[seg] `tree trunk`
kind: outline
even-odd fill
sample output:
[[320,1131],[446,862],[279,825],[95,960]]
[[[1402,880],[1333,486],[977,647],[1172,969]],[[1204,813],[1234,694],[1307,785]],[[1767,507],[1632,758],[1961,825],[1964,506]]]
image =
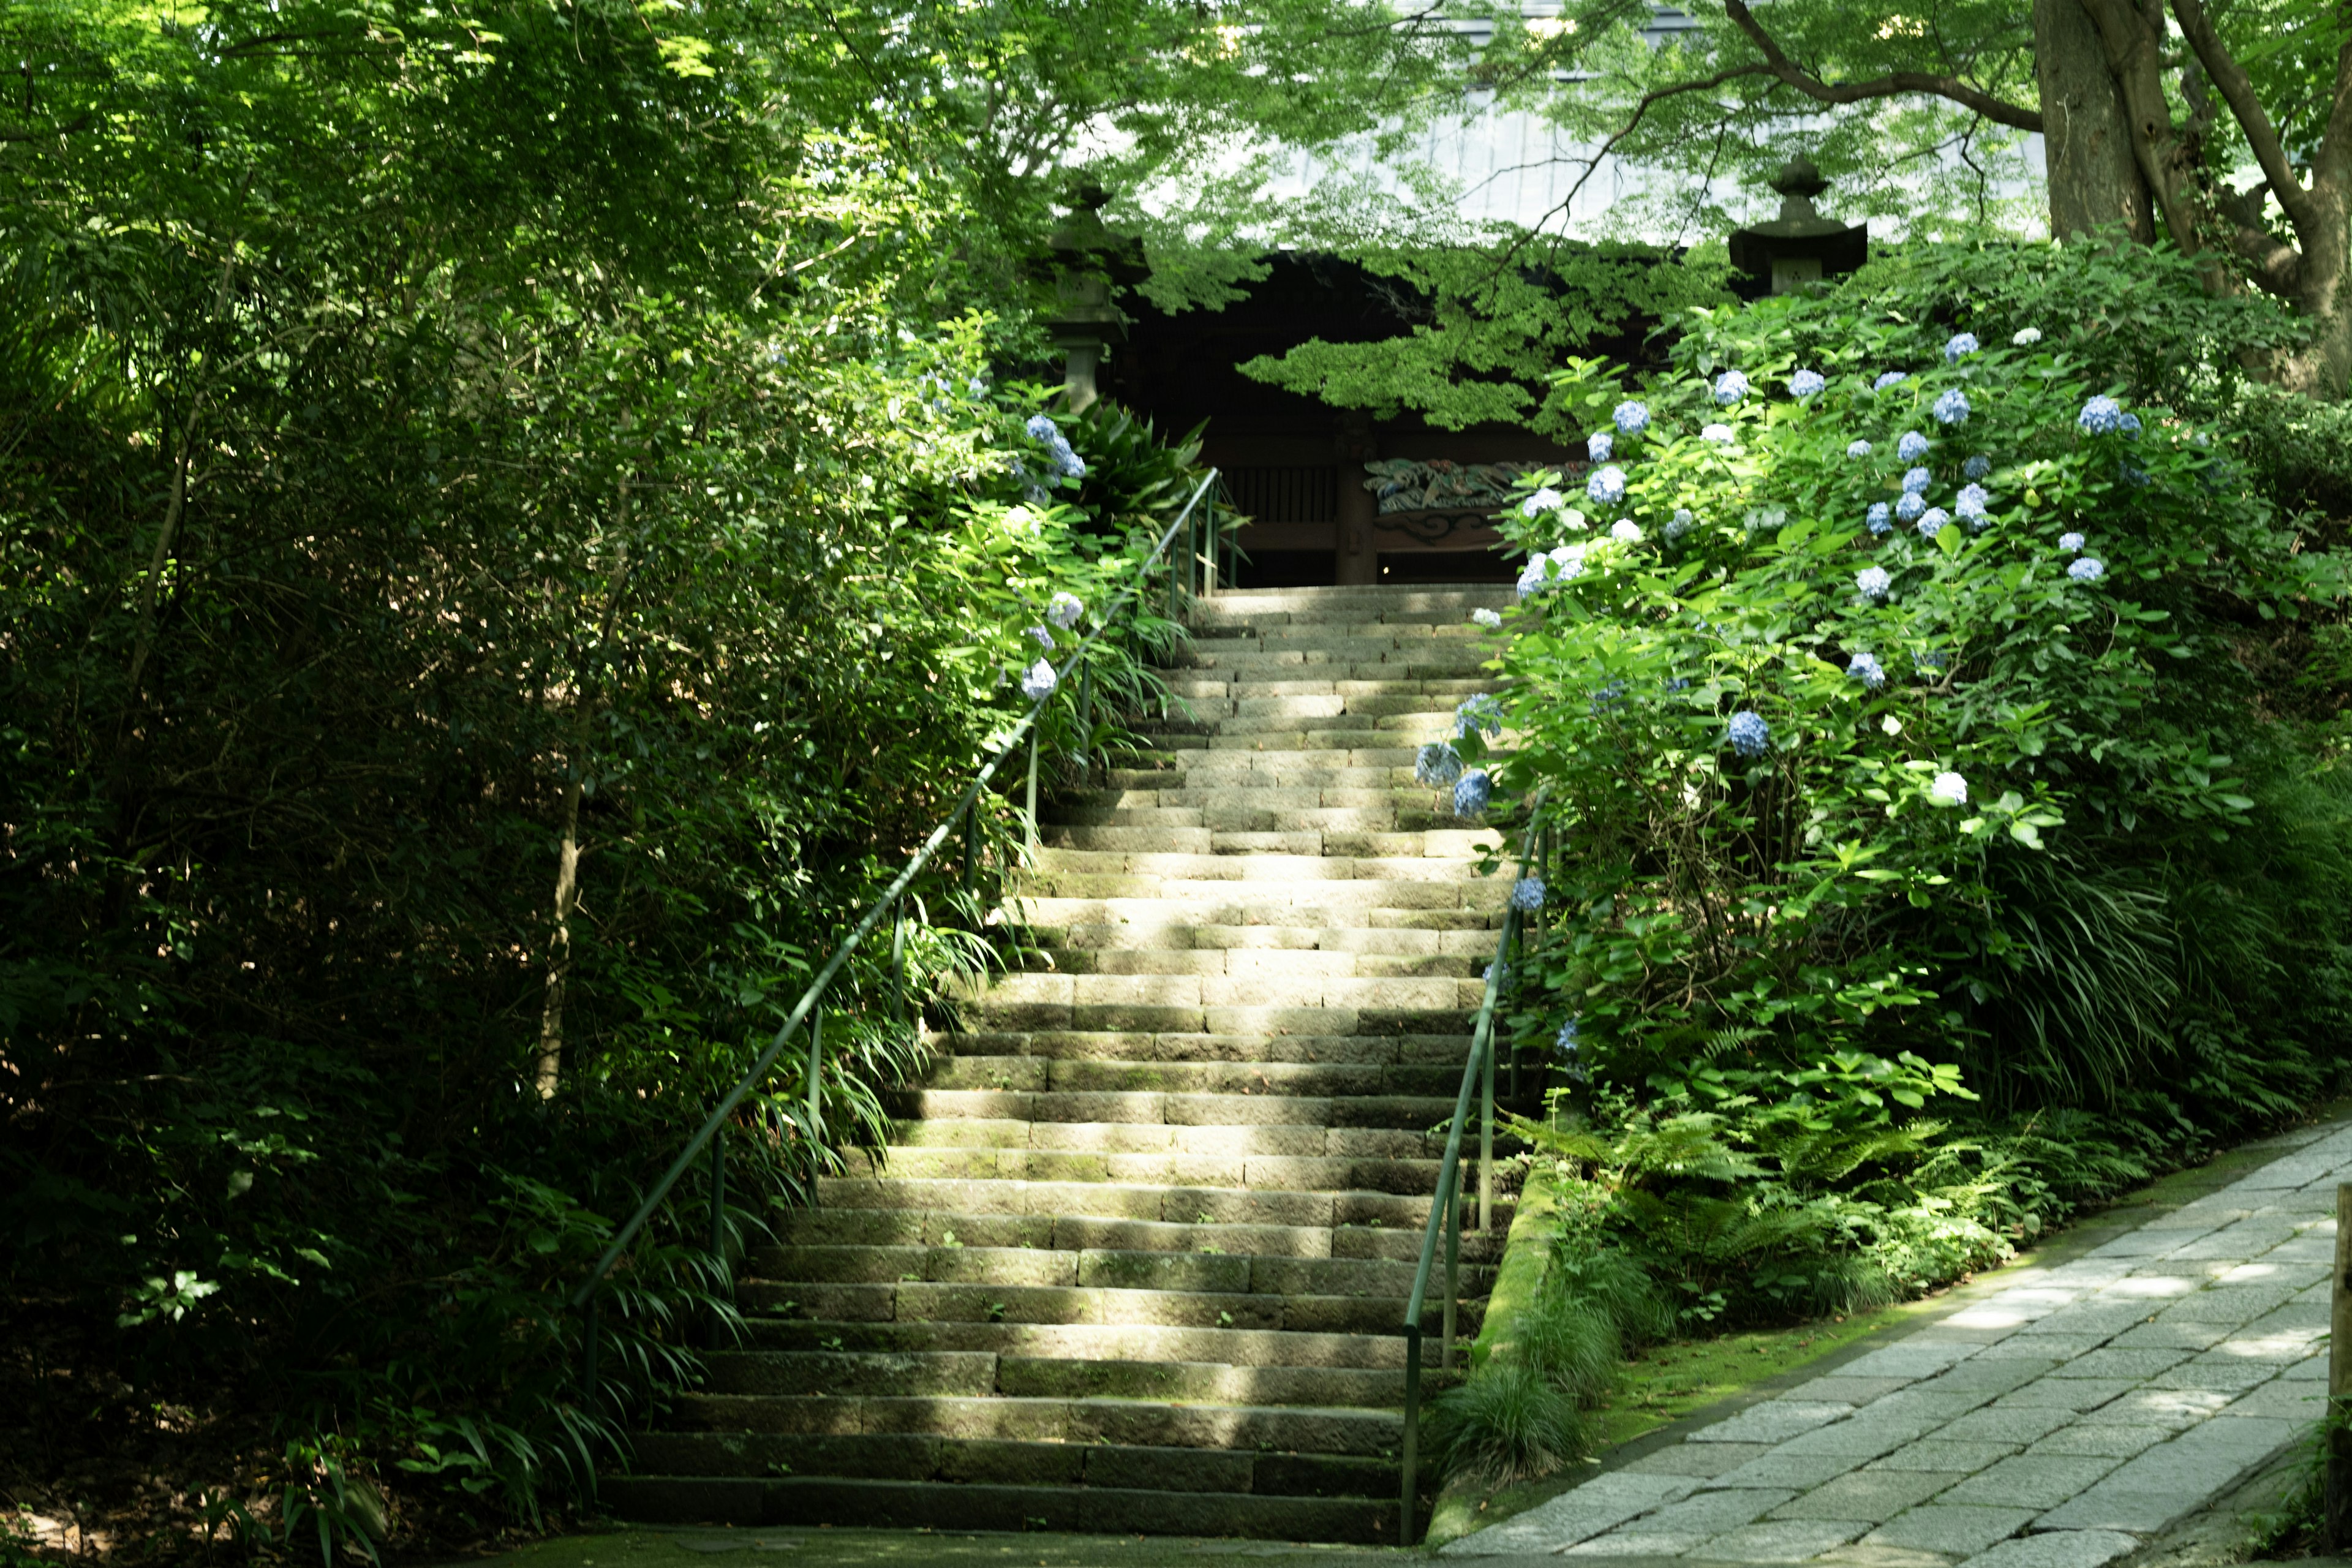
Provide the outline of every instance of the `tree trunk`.
[[2052,237],[2063,240],[2117,225],[2137,243],[2152,243],[2156,236],[2155,215],[2147,183],[2135,158],[2130,125],[2099,31],[2078,0],[2034,0],[2032,14],[2038,85],[2043,125]]
[[2278,381],[2282,387],[2310,397],[2330,400],[2345,398],[2352,385],[2352,301],[2346,297],[2352,269],[2352,225],[2348,225],[2345,201],[2335,190],[2324,186],[2311,192],[2317,218],[2304,234],[2294,303],[2311,329],[2311,341],[2299,350],[2279,356]]
[[553,902],[553,930],[549,950],[548,971],[537,1064],[537,1089],[542,1100],[553,1099],[559,1086],[563,1041],[563,1015],[571,942],[571,920],[577,904],[579,848],[579,820],[585,762],[584,747],[573,757],[564,801],[564,816]]

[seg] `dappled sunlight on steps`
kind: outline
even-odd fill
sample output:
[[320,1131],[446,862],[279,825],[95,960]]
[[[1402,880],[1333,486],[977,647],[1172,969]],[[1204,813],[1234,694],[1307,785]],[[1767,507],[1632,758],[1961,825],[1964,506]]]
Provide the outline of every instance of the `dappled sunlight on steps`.
[[[740,1294],[751,1339],[715,1358],[712,1383],[638,1442],[638,1476],[608,1483],[607,1498],[623,1514],[653,1520],[1144,1531],[1392,1542],[1396,1539],[1404,1341],[1399,1333],[1452,1106],[1508,883],[1475,876],[1476,847],[1496,836],[1465,829],[1411,780],[1414,747],[1444,731],[1487,655],[1467,614],[1507,591],[1370,588],[1231,593],[1201,608],[1189,664],[1170,678],[1187,711],[1101,786],[1050,810],[1019,907],[1041,945],[1028,967],[958,997],[964,1027],[925,1082],[897,1096],[898,1136],[877,1166],[863,1160],[745,1262]],[[1503,1204],[1494,1235],[1465,1234],[1465,1328],[1473,1333],[1510,1209]]]

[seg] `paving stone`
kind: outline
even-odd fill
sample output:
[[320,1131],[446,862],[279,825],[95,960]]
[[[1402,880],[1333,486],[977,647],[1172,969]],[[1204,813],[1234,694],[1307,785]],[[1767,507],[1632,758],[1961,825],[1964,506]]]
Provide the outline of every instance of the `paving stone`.
[[1767,1400],[1689,1436],[1687,1442],[1776,1442],[1850,1417],[1854,1407],[1842,1403],[1789,1400]]
[[1612,1536],[1633,1532],[1671,1534],[1696,1531],[1701,1539],[1749,1523],[1799,1495],[1794,1489],[1728,1489],[1700,1491],[1611,1531]]
[[2315,1355],[2287,1365],[2279,1375],[2279,1381],[2324,1380],[2327,1374],[2327,1357]]
[[[1725,1475],[1771,1453],[1771,1445],[1760,1443],[1677,1443],[1665,1447],[1622,1467],[1616,1473],[1657,1475],[1707,1479]],[[1792,1481],[1773,1484],[1797,1485],[1807,1484]]]
[[1912,1379],[1885,1377],[1876,1378],[1852,1377],[1841,1373],[1814,1379],[1803,1384],[1800,1391],[1806,1399],[1845,1404],[1853,1406],[1860,1406],[1914,1384]]
[[2096,1568],[2136,1549],[2138,1543],[2128,1535],[2103,1530],[2064,1530],[2005,1540],[1963,1563],[1961,1568]]
[[2051,1375],[2070,1379],[2099,1379],[2116,1378],[2137,1381],[2150,1377],[2189,1358],[2188,1350],[2110,1345],[2078,1356],[2058,1366]]
[[1770,1521],[1746,1526],[1712,1540],[1690,1554],[1712,1562],[1776,1563],[1803,1563],[1858,1538],[1872,1527],[1868,1521]]
[[2051,1408],[2079,1412],[2094,1409],[2142,1386],[2142,1380],[2125,1378],[2073,1378],[2053,1373],[2000,1396],[1993,1408]]
[[2300,1433],[2296,1423],[2247,1417],[2203,1423],[2168,1442],[2152,1447],[2037,1521],[2037,1528],[2128,1530],[2141,1534],[2155,1531],[2204,1503]]
[[1990,1363],[2011,1361],[2035,1361],[2045,1368],[2058,1364],[2061,1361],[2093,1350],[2108,1342],[2105,1334],[2053,1334],[2020,1332],[1983,1348],[1973,1359],[1953,1369],[1953,1374],[1966,1373]]
[[2236,1325],[2252,1321],[2284,1305],[2295,1293],[2284,1286],[2215,1286],[2188,1296],[2164,1309],[2159,1320],[2217,1322]]
[[[1610,1534],[1582,1542],[1563,1553],[1565,1557],[1601,1556],[1618,1558],[1679,1558],[1706,1543],[1711,1538],[1704,1531]],[[1480,1534],[1465,1539],[1480,1540]]]
[[2260,1385],[2236,1398],[2215,1414],[2215,1419],[2243,1416],[2315,1422],[2323,1417],[2326,1405],[2325,1384],[2316,1379],[2293,1380],[2283,1377]]
[[2065,1456],[2031,1453],[2007,1459],[1952,1488],[1945,1499],[1951,1503],[1980,1506],[2052,1509],[2082,1492],[2113,1470],[2123,1461],[2118,1457]]
[[1443,1549],[1443,1555],[1477,1557],[1554,1552],[1597,1535],[1658,1506],[1687,1495],[1696,1484],[1687,1479],[1618,1471],[1600,1476],[1525,1511],[1504,1523],[1457,1540]]
[[2027,1339],[2044,1334],[2089,1336],[2102,1341],[2145,1321],[2153,1310],[2130,1302],[2068,1306],[2021,1329],[2017,1338]]
[[2081,1421],[2086,1424],[2158,1425],[2176,1431],[2196,1425],[2230,1403],[2230,1394],[2221,1391],[2140,1389],[2082,1415]]
[[1946,1440],[1948,1426],[1927,1438],[1910,1444],[1870,1463],[1870,1469],[1915,1469],[1969,1473],[1983,1469],[2021,1450],[2017,1443]]
[[1840,1367],[1840,1375],[1849,1377],[1924,1378],[1940,1373],[1971,1354],[1971,1347],[1966,1345],[1900,1342],[1863,1356]]
[[2111,1343],[2117,1348],[2176,1349],[2189,1352],[2204,1351],[2229,1336],[2231,1329],[2226,1324],[2189,1321],[2157,1321],[2139,1324],[2115,1337]]
[[1864,1544],[1877,1543],[1958,1556],[1973,1555],[2023,1529],[2036,1515],[2031,1509],[1929,1504],[1903,1513],[1864,1538]]
[[1781,1446],[1781,1451],[1791,1454],[1853,1457],[1858,1460],[1874,1458],[1910,1442],[1944,1425],[1942,1416],[1919,1414],[1865,1417],[1860,1416],[1797,1436]]
[[1859,1456],[1792,1454],[1775,1448],[1733,1469],[1722,1473],[1706,1484],[1713,1487],[1789,1488],[1802,1489],[1814,1487],[1853,1470],[1863,1462]]
[[[2168,1428],[2154,1426],[2105,1425],[2080,1423],[2060,1428],[2033,1445],[2026,1451],[2034,1455],[2093,1456],[2122,1459],[2135,1455],[2173,1435]],[[2270,1414],[2251,1411],[2247,1414]]]
[[1879,1523],[1922,1503],[1966,1479],[1956,1473],[1907,1470],[1863,1470],[1844,1474],[1806,1491],[1769,1511],[1771,1519],[1862,1520]]
[[2157,1389],[2214,1390],[2234,1393],[2248,1390],[2274,1377],[2281,1369],[2275,1363],[2241,1359],[2215,1352],[2210,1352],[2147,1380],[2147,1386]]
[[2049,1406],[2007,1407],[1997,1405],[1966,1415],[1941,1428],[1935,1436],[1942,1441],[2029,1444],[2070,1423],[2071,1415],[2067,1409]]

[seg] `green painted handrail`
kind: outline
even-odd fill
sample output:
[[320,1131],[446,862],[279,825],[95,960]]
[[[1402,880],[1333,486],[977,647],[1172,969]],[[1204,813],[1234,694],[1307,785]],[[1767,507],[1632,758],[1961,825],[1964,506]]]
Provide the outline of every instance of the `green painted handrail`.
[[[976,802],[1003,763],[1027,737],[1034,754],[1037,721],[1045,705],[1066,686],[1070,670],[1083,670],[1087,651],[1108,632],[1128,603],[1138,600],[1152,571],[1192,521],[1194,510],[1220,476],[1211,468],[1133,576],[1066,660],[1054,690],[1036,700],[1014,725],[1002,750],[982,766],[950,813],[937,825],[898,875],[831,954],[754,1064],[730,1089],[613,1239],[569,1301],[585,1315],[582,1377],[583,1406],[593,1413],[598,1405],[598,1290],[624,1253],[707,1146],[712,1152],[711,1242],[722,1258],[724,1183],[722,1129],[740,1104],[766,1076],[803,1023],[811,1024],[811,1139],[821,1134],[816,1079],[820,999],[852,955],[898,903],[959,823],[973,813]],[[1178,607],[1178,565],[1171,557],[1169,599],[1171,618]],[[963,872],[968,886],[971,868],[973,825],[967,823]],[[1034,781],[1029,804],[1030,831],[1034,832]],[[899,935],[894,938],[894,961],[901,956]],[[1192,576],[1190,551],[1186,552],[1184,577]],[[593,1468],[587,1478],[593,1498]]]
[[[1442,1228],[1446,1243],[1446,1276],[1441,1336],[1440,1371],[1449,1368],[1455,1326],[1461,1226],[1460,1179],[1463,1141],[1474,1091],[1484,1082],[1480,1148],[1479,1232],[1492,1231],[1495,1063],[1494,1016],[1508,959],[1521,928],[1521,911],[1508,905],[1491,963],[1454,1110],[1402,1328],[1406,1342],[1406,1373],[1402,1452],[1400,1544],[1409,1548],[1414,1542],[1424,1309]],[[1525,877],[1537,842],[1537,819],[1531,818],[1522,840],[1519,876]]]

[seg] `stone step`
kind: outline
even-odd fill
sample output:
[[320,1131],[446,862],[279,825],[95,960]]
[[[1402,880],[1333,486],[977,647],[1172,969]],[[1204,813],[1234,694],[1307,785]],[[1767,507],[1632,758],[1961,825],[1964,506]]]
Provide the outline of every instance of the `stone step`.
[[1132,1487],[1168,1492],[1232,1492],[1275,1497],[1375,1496],[1396,1488],[1401,1475],[1395,1461],[1364,1455],[1262,1454],[1246,1450],[1011,1440],[910,1433],[800,1434],[757,1432],[660,1434],[638,1444],[637,1462],[654,1473],[711,1476],[815,1475],[863,1479],[1055,1487]]
[[[1404,1297],[1277,1295],[928,1281],[834,1282],[746,1280],[739,1288],[739,1300],[745,1314],[835,1322],[907,1322],[919,1321],[1151,1324],[1308,1332],[1394,1334],[1403,1320]],[[1431,1336],[1442,1331],[1443,1302],[1433,1295],[1425,1300],[1423,1328]],[[1461,1303],[1465,1334],[1475,1335],[1484,1304],[1475,1297]],[[1412,1257],[1417,1260],[1420,1232],[1412,1232]]]
[[1208,923],[1195,925],[1132,919],[1118,921],[1046,925],[1032,922],[1031,933],[1042,940],[1033,953],[1047,953],[1055,967],[1075,969],[1078,953],[1091,954],[1099,973],[1112,953],[1191,952],[1234,955],[1244,953],[1347,953],[1363,957],[1398,958],[1444,956],[1483,962],[1493,957],[1498,940],[1496,930],[1482,922],[1448,930],[1408,925],[1320,927],[1297,923],[1240,925]]
[[1404,1376],[1402,1369],[1235,1365],[1221,1363],[1002,1355],[975,1352],[876,1352],[727,1350],[707,1354],[709,1388],[719,1394],[830,1397],[890,1396],[1119,1399],[1267,1405],[1402,1407]]
[[[1325,1227],[1255,1225],[1208,1225],[1100,1218],[1096,1216],[975,1215],[933,1210],[792,1210],[781,1218],[781,1244],[751,1248],[748,1260],[755,1279],[785,1278],[784,1256],[791,1247],[828,1247],[1024,1248],[1071,1250],[1107,1249],[1185,1253],[1227,1252],[1269,1258],[1333,1257],[1415,1261],[1424,1231],[1419,1224],[1403,1228],[1356,1225]],[[1473,1262],[1498,1261],[1511,1205],[1504,1202],[1492,1231],[1465,1230],[1462,1256]],[[1163,1321],[1092,1318],[1068,1321]]]
[[[1130,817],[1139,826],[1261,826],[1257,821],[1212,822],[1211,814],[1224,808],[1238,812],[1291,811],[1308,812],[1348,811],[1384,814],[1429,806],[1433,791],[1417,784],[1354,788],[1285,787],[1268,779],[1246,786],[1254,792],[1244,800],[1235,800],[1232,790],[1202,784],[1157,789],[1098,790],[1081,797],[1046,801],[1040,812],[1047,823],[1114,826]],[[1302,818],[1299,826],[1380,826],[1381,818],[1376,816],[1360,820],[1343,817]]]
[[1213,883],[1188,899],[1024,894],[1013,902],[1021,921],[1035,932],[1122,928],[1152,934],[1173,929],[1198,933],[1266,932],[1265,945],[1287,945],[1296,939],[1286,933],[1330,931],[1499,931],[1508,893],[1482,903],[1443,902],[1430,896],[1428,884],[1314,884],[1307,889],[1284,889],[1269,899],[1264,884],[1244,888]]
[[[1332,856],[1300,852],[1234,855],[1177,850],[1043,848],[1036,853],[1030,880],[1073,875],[1146,876],[1168,882],[1238,882],[1289,885],[1354,881],[1412,882],[1474,886],[1483,879],[1507,898],[1510,885],[1508,878],[1475,879],[1467,864],[1503,843],[1498,830],[1470,826],[1414,835],[1423,845],[1420,853],[1366,856]],[[1148,832],[1152,830],[1099,829],[1104,833]]]
[[927,1480],[875,1480],[794,1476],[765,1479],[639,1475],[604,1481],[603,1498],[619,1517],[656,1523],[711,1522],[795,1530],[830,1525],[950,1531],[1046,1530],[1127,1535],[1214,1536],[1367,1544],[1394,1543],[1400,1503],[1380,1498],[1310,1498],[1248,1493],[1123,1489],[1100,1486],[944,1485]]
[[1292,1191],[1428,1193],[1435,1190],[1439,1162],[1363,1157],[1264,1154],[1238,1155],[959,1147],[950,1146],[860,1151],[843,1155],[845,1169],[911,1179],[1138,1184],[1166,1183],[1192,1188],[1274,1187]]
[[1163,679],[1170,693],[1192,704],[1222,698],[1339,696],[1346,699],[1422,697],[1438,700],[1429,705],[1449,710],[1472,695],[1493,689],[1493,680],[1469,677],[1356,679],[1333,677],[1291,677],[1277,668],[1262,673],[1234,671],[1216,673],[1177,669]]
[[1402,1429],[1401,1407],[1269,1408],[1208,1401],[1181,1406],[1147,1399],[1055,1396],[995,1398],[845,1394],[835,1396],[749,1395],[708,1393],[682,1394],[677,1401],[678,1426],[687,1430],[824,1434],[926,1431],[964,1438],[1206,1448],[1226,1447],[1383,1458],[1394,1451]]
[[[1049,821],[1041,825],[1040,840],[1045,850],[1114,855],[1279,856],[1318,858],[1337,865],[1404,858],[1475,859],[1457,847],[1462,840],[1495,843],[1495,835],[1450,827],[1407,829],[1395,826],[1397,812],[1342,811],[1296,813],[1217,809],[1218,821],[1208,826],[1062,824]],[[1452,821],[1425,809],[1418,815],[1423,822]]]
[[1410,1293],[1420,1242],[1415,1237],[1410,1256],[1394,1258],[1263,1257],[1211,1252],[1075,1250],[982,1247],[898,1247],[852,1245],[763,1247],[755,1265],[760,1274],[801,1284],[923,1283],[1073,1288],[1237,1295],[1370,1296],[1402,1302]]
[[[1033,875],[1015,906],[1025,909],[1036,900],[1151,900],[1192,923],[1241,925],[1286,923],[1375,926],[1414,922],[1380,918],[1384,913],[1459,910],[1500,911],[1509,896],[1509,880],[1449,881],[1441,877],[1338,879],[1297,880],[1237,876],[1212,879],[1166,877],[1139,873],[1052,870]],[[1241,868],[1258,863],[1262,857],[1201,858]],[[1303,921],[1284,921],[1280,910],[1306,911]]]
[[1223,672],[1237,678],[1244,674],[1291,672],[1287,678],[1372,680],[1475,679],[1486,673],[1487,650],[1475,646],[1424,644],[1412,650],[1390,650],[1286,647],[1268,647],[1249,643],[1223,647],[1195,643],[1168,671],[1198,679],[1202,671]]
[[929,1209],[973,1214],[1081,1215],[1210,1225],[1234,1224],[1331,1228],[1349,1225],[1415,1229],[1426,1224],[1428,1198],[1378,1191],[1280,1190],[1098,1183],[1058,1183],[941,1178],[826,1176],[819,1179],[817,1203],[835,1208]]
[[1185,973],[1207,976],[1253,977],[1270,973],[1314,973],[1344,977],[1465,977],[1482,971],[1494,948],[1492,942],[1479,942],[1471,951],[1454,954],[1373,952],[1347,949],[1249,947],[1227,948],[1129,948],[1041,947],[1024,954],[1025,971],[1074,974],[1135,974]]
[[747,1344],[761,1351],[898,1354],[981,1352],[1003,1356],[1139,1361],[1169,1360],[1246,1366],[1306,1366],[1392,1370],[1405,1365],[1405,1341],[1397,1333],[1318,1333],[1225,1326],[1026,1323],[1008,1321],[872,1322],[765,1319],[746,1323]]
[[935,1052],[965,1057],[1039,1057],[1058,1059],[1144,1062],[1303,1062],[1443,1064],[1458,1070],[1467,1053],[1468,1040],[1460,1032],[1344,1036],[1160,1034],[1049,1030],[1042,1031],[970,1031],[933,1036]]
[[[1467,1058],[1467,1041],[1462,1042],[1461,1060],[1395,1061],[1294,1061],[1142,1060],[1078,1057],[983,1056],[961,1054],[936,1061],[915,1088],[919,1091],[970,1089],[1033,1096],[1032,1121],[1207,1121],[1222,1125],[1262,1120],[1267,1111],[1313,1103],[1314,1110],[1295,1119],[1302,1125],[1331,1125],[1325,1118],[1344,1113],[1324,1101],[1372,1096],[1450,1100]],[[1389,1107],[1376,1113],[1418,1114],[1424,1106]]]
[[1315,1098],[1281,1095],[1192,1094],[1131,1090],[1059,1093],[1003,1089],[904,1089],[888,1091],[884,1098],[895,1117],[931,1120],[1015,1121],[1029,1124],[1234,1127],[1258,1124],[1414,1129],[1430,1126],[1449,1115],[1461,1067],[1440,1068],[1431,1080],[1442,1085],[1449,1073],[1455,1081],[1447,1093],[1387,1094]]
[[1428,1131],[1285,1125],[1175,1126],[1127,1122],[1030,1122],[1013,1120],[945,1119],[903,1122],[892,1137],[884,1168],[908,1174],[912,1169],[898,1159],[897,1151],[991,1148],[1009,1151],[1154,1153],[1234,1157],[1268,1155],[1415,1159],[1439,1157],[1444,1141]]
[[1316,761],[1278,752],[1238,752],[1170,753],[1130,760],[1129,765],[1108,770],[1107,777],[1113,789],[1176,793],[1180,797],[1161,804],[1201,805],[1236,788],[1318,793],[1318,802],[1286,799],[1275,803],[1284,805],[1373,804],[1378,802],[1328,798],[1330,789],[1379,790],[1393,798],[1396,791],[1422,799],[1433,798],[1434,792],[1414,781],[1411,762],[1362,766]]

